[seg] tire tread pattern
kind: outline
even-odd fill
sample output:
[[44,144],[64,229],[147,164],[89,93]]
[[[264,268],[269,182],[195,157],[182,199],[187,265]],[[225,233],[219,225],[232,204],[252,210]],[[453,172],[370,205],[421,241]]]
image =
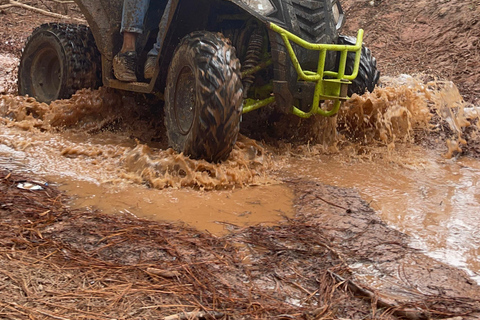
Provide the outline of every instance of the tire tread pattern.
[[[66,61],[66,65],[64,71],[66,74],[64,83],[61,83],[61,88],[57,99],[63,99],[70,98],[78,89],[88,88],[97,89],[101,84],[101,65],[100,54],[96,46],[92,33],[88,27],[84,25],[59,23],[46,23],[36,28],[29,37],[26,42],[19,68],[19,78],[21,79],[31,70],[23,70],[27,67],[22,66],[23,55],[30,54],[28,46],[31,41],[43,33],[49,33],[55,35],[64,50]],[[21,85],[22,81],[19,81],[19,93],[23,95],[32,93],[25,92]]]
[[234,48],[224,36],[218,33],[206,32],[194,32],[184,38],[178,46],[170,67],[174,66],[179,56],[185,54],[190,57],[196,80],[196,116],[190,132],[184,137],[179,133],[176,125],[173,107],[170,102],[172,101],[173,85],[174,79],[172,79],[173,70],[169,70],[166,93],[165,120],[170,145],[177,151],[182,152],[194,158],[200,158],[210,161],[217,162],[227,159],[237,139],[239,130],[243,103],[243,87],[241,82],[240,63],[236,56]]
[[[310,0],[292,0],[293,5],[302,37],[306,40],[315,43],[331,43],[334,35],[332,33],[334,29],[333,22],[327,20],[326,10],[328,10],[326,1]],[[328,24],[332,23],[332,25]]]
[[[380,73],[377,68],[376,60],[373,56],[370,49],[364,46],[362,48],[358,75],[352,82],[348,90],[348,94],[350,97],[353,93],[360,95],[364,94],[367,89],[371,93],[380,79]],[[351,74],[353,71],[355,55],[352,51],[347,56],[346,74]],[[356,37],[353,37],[341,35],[338,42],[339,44],[352,45],[356,45]]]

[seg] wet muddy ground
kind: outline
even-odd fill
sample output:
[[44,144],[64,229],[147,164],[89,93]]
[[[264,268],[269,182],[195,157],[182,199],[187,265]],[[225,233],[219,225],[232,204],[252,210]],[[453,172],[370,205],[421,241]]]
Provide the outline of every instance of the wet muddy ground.
[[54,188],[42,184],[42,190],[26,190],[21,188],[27,183],[40,186],[39,182],[27,181],[21,176],[3,172],[1,178],[2,221],[1,236],[2,315],[11,318],[22,318],[28,314],[38,318],[61,317],[76,318],[155,318],[178,314],[186,310],[191,312],[204,311],[219,316],[227,314],[229,319],[267,318],[271,319],[374,318],[389,319],[393,317],[422,318],[427,317],[440,318],[459,315],[473,319],[480,311],[477,285],[457,269],[438,262],[408,246],[408,237],[388,227],[355,191],[327,186],[299,179],[284,182],[295,192],[296,216],[274,226],[258,225],[233,229],[227,236],[219,237],[180,225],[104,214],[82,210],[71,211],[63,205],[69,201]]
[[[350,28],[365,27],[367,45],[373,48],[383,74],[382,85],[372,94],[352,98],[336,120],[319,118],[309,131],[311,138],[295,143],[268,134],[281,134],[285,124],[298,125],[292,118],[240,138],[230,158],[221,165],[192,160],[167,149],[161,110],[138,98],[108,90],[82,91],[71,99],[46,105],[16,95],[16,67],[22,41],[37,24],[49,19],[29,14],[21,9],[0,12],[0,21],[11,28],[0,46],[0,200],[0,315],[5,318],[66,319],[158,318],[188,312],[217,312],[211,315],[233,319],[437,318],[474,319],[479,317],[479,271],[480,143],[477,127],[478,82],[471,82],[475,75],[415,52],[418,44],[437,39],[429,45],[449,53],[446,60],[469,51],[465,64],[474,69],[476,51],[460,45],[446,46],[455,34],[468,34],[473,43],[478,40],[474,22],[456,1],[443,1],[443,8],[415,5],[409,1],[394,3],[383,1],[345,1]],[[385,18],[403,12],[403,16],[380,41]],[[428,32],[445,32],[445,37],[422,37],[423,21],[432,18]],[[398,55],[404,58],[405,70],[398,67]],[[397,75],[421,71],[429,75]],[[452,22],[446,30],[439,26],[447,21]],[[417,24],[407,17],[422,17]],[[478,10],[474,0],[468,10]],[[368,26],[361,22],[368,16]],[[70,14],[79,15],[72,7]]]
[[343,0],[342,4],[346,12],[346,24],[343,32],[354,34],[358,28],[365,28],[365,42],[375,52],[375,56],[381,61],[379,67],[383,74],[393,76],[404,73],[424,73],[453,81],[460,89],[462,95],[466,101],[479,105],[480,101],[480,84],[478,71],[480,62],[479,42],[480,34],[479,22],[480,12],[480,0],[440,0],[436,1],[420,0],[404,0],[400,1],[378,0],[365,1],[359,0]]
[[[139,126],[143,115],[119,117],[143,106],[108,90],[80,92],[71,99],[46,105],[27,98],[5,95],[0,98],[2,117],[1,150],[3,173],[4,254],[6,299],[4,305],[7,315],[35,314],[39,316],[89,317],[93,314],[116,318],[118,312],[140,318],[166,316],[185,311],[205,310],[226,313],[233,319],[257,317],[285,319],[298,318],[433,317],[460,316],[475,319],[478,311],[478,219],[475,214],[479,205],[477,156],[468,146],[476,141],[461,128],[468,123],[474,128],[476,118],[462,103],[452,83],[431,82],[404,76],[396,79],[383,78],[384,86],[373,93],[352,99],[338,119],[338,132],[331,145],[291,144],[268,145],[242,136],[231,156],[225,163],[215,164],[190,159],[164,148],[162,140],[148,134],[157,126],[156,121]],[[372,122],[357,121],[360,110]],[[45,278],[39,285],[37,263]],[[160,283],[151,288],[152,273]],[[17,294],[22,298],[18,304],[10,304]],[[179,219],[191,226],[171,224]],[[68,197],[60,196],[57,187],[67,192]],[[74,289],[81,283],[84,291]],[[457,150],[465,147],[465,155]]]

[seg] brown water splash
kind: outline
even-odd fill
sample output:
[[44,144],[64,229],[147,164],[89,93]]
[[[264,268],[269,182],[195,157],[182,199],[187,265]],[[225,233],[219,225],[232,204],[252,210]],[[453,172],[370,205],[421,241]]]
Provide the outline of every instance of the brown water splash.
[[55,127],[81,127],[85,129],[89,126],[97,126],[114,115],[114,105],[121,105],[117,95],[110,90],[102,89],[94,91],[84,89],[79,91],[70,99],[53,101],[50,105],[38,102],[34,98],[9,95],[4,95],[0,96],[0,116],[5,117],[12,121],[10,125],[28,129],[36,127],[45,130],[50,130]]
[[[315,143],[306,142],[298,144],[285,142],[276,144],[275,153],[291,155],[298,157],[315,157],[326,154],[338,154],[341,158],[341,162],[352,160],[373,161],[377,159],[384,159],[402,164],[409,155],[405,153],[413,144],[436,150],[447,158],[463,152],[462,145],[478,138],[478,127],[469,125],[477,120],[479,111],[464,102],[457,88],[452,82],[435,80],[423,75],[412,76],[402,75],[398,77],[382,77],[380,86],[371,93],[367,92],[363,96],[355,95],[343,105],[336,118],[327,118],[317,135],[325,135]],[[317,130],[319,125],[310,127]]]
[[275,181],[267,176],[267,172],[270,167],[271,161],[270,157],[265,154],[265,150],[253,140],[241,136],[229,158],[220,164],[216,164],[201,160],[191,159],[170,149],[164,150],[153,150],[145,145],[139,145],[128,153],[124,158],[124,162],[127,172],[125,177],[138,183],[145,183],[152,187],[160,189],[168,187],[178,188],[187,186],[207,190],[240,187],[248,185],[267,184]]
[[[166,135],[160,105],[139,102],[136,96],[120,93],[114,90],[102,88],[94,91],[81,89],[71,99],[54,101],[49,105],[37,102],[31,98],[8,95],[0,96],[0,117],[7,126],[16,127],[29,131],[36,130],[58,134],[70,141],[69,135],[76,132],[93,143],[74,141],[61,148],[60,156],[72,158],[80,156],[93,159],[100,165],[109,159],[118,158],[117,165],[123,173],[123,178],[160,189],[168,187],[180,188],[188,186],[205,190],[240,187],[247,185],[272,183],[267,173],[272,167],[272,161],[263,148],[254,141],[241,137],[228,160],[218,165],[190,159],[167,148]],[[321,139],[293,147],[288,144],[281,144],[277,151],[306,157],[334,153],[346,154],[346,158],[371,158],[376,155],[383,157],[399,147],[395,144],[413,143],[419,132],[424,132],[424,139],[431,139],[428,134],[449,127],[450,133],[441,137],[448,147],[445,157],[449,157],[462,150],[464,128],[471,124],[466,118],[465,105],[454,84],[450,82],[427,81],[422,77],[402,76],[395,78],[383,77],[381,86],[372,93],[367,93],[361,96],[354,95],[343,107],[337,118],[321,118],[325,121],[311,121],[311,128]],[[110,132],[119,137],[114,143],[124,145],[125,149],[117,149],[109,142],[102,140],[102,132]],[[131,146],[137,140],[136,147]]]
[[43,119],[44,115],[48,112],[49,108],[47,104],[38,102],[32,98],[15,96],[13,95],[0,95],[0,116],[4,122],[10,126],[18,127],[26,130],[37,127],[43,127],[44,124]]
[[386,146],[388,150],[394,150],[396,143],[414,143],[418,132],[424,132],[422,137],[428,139],[427,134],[436,132],[447,123],[451,132],[444,133],[443,138],[448,149],[444,157],[450,158],[454,152],[461,152],[460,145],[466,143],[462,137],[464,133],[464,129],[470,125],[465,111],[468,106],[463,100],[456,86],[451,81],[424,80],[425,76],[415,76],[403,75],[397,78],[383,77],[381,86],[376,88],[372,93],[366,93],[362,96],[354,95],[344,106],[339,116],[339,130],[341,142],[346,142],[350,145],[354,144],[363,150],[362,146]]
[[473,107],[469,104],[466,104],[460,94],[457,87],[451,82],[436,82],[435,84],[439,90],[437,95],[432,98],[435,103],[435,109],[436,115],[442,119],[442,121],[447,123],[450,132],[446,142],[448,150],[444,155],[448,159],[453,157],[456,153],[460,153],[463,151],[461,147],[467,144],[464,133],[466,128],[471,127],[471,120],[475,121],[479,114],[469,114],[465,112]]
[[371,93],[366,93],[361,96],[355,95],[346,103],[339,116],[339,121],[342,125],[341,131],[348,140],[364,144],[380,142],[385,145],[389,145],[398,141],[411,142],[413,130],[418,129],[428,129],[431,118],[429,107],[429,102],[434,94],[421,80],[408,76],[397,78],[382,77],[382,87],[378,87]]
[[[7,135],[0,140],[11,147],[25,150],[34,143],[37,147],[47,141],[57,141],[44,146],[44,152],[52,159],[60,164],[64,158],[84,158],[86,162],[90,161],[97,167],[92,169],[92,176],[103,165],[108,172],[119,172],[120,178],[159,189],[170,187],[190,187],[207,190],[241,187],[248,185],[268,184],[274,181],[266,176],[270,165],[270,159],[263,148],[253,140],[241,137],[227,161],[220,164],[212,164],[206,161],[194,160],[167,148],[165,130],[163,124],[163,116],[159,116],[157,109],[138,102],[135,97],[121,95],[113,90],[101,89],[94,91],[84,89],[78,92],[70,99],[54,101],[49,105],[37,102],[32,98],[9,95],[0,96],[0,115],[7,125],[29,132],[22,140],[28,141],[28,146],[22,147],[18,142],[18,138]],[[117,139],[110,141],[113,134]]]

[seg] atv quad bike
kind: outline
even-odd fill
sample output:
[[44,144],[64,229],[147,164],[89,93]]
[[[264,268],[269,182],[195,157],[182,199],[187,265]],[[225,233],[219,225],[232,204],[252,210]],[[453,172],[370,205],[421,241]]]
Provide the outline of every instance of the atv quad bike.
[[[41,101],[47,102],[70,97],[77,89],[102,86],[141,93],[154,93],[164,100],[165,120],[170,146],[194,158],[203,158],[210,161],[220,161],[227,158],[237,139],[242,114],[273,104],[279,113],[291,113],[304,118],[314,115],[334,116],[342,103],[353,93],[361,94],[374,88],[379,78],[375,60],[367,48],[362,47],[363,30],[359,30],[356,38],[338,35],[344,20],[343,10],[337,0],[152,0],[145,21],[145,31],[137,40],[140,70],[158,32],[162,42],[153,79],[146,81],[138,71],[139,82],[127,83],[114,79],[111,61],[122,46],[122,38],[119,32],[123,0],[75,0],[90,26],[50,23],[38,27],[29,38],[24,49],[19,68],[19,94],[32,96]],[[329,110],[322,109],[321,104],[325,99],[334,101]]]

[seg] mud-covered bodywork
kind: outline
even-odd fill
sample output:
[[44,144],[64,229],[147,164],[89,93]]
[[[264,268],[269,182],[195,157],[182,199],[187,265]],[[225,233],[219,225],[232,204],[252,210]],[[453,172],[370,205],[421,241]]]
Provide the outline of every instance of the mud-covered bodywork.
[[[274,93],[277,109],[290,114],[294,106],[306,110],[312,106],[316,83],[302,80],[298,81],[299,76],[282,36],[271,28],[272,23],[310,43],[334,44],[338,36],[338,30],[343,21],[343,13],[338,1],[326,0],[186,0],[152,1],[146,19],[145,32],[138,42],[140,48],[148,48],[153,42],[154,36],[159,32],[163,41],[158,70],[150,84],[134,85],[116,81],[111,72],[111,62],[121,45],[120,26],[123,0],[75,0],[84,14],[96,40],[97,46],[102,56],[104,85],[134,91],[145,92],[162,91],[165,86],[166,72],[175,48],[183,37],[194,31],[203,30],[221,32],[231,39],[242,63],[253,68],[264,63],[272,64],[269,77],[270,93]],[[319,51],[305,48],[294,43],[292,49],[301,65],[305,70],[316,72],[318,67]],[[259,39],[263,38],[261,58],[252,61],[247,58],[248,45],[253,41],[238,30],[249,30],[243,33],[259,33]],[[335,65],[337,54],[330,52],[325,57],[324,70],[334,70],[339,68]],[[245,96],[246,106],[255,104],[257,100],[263,101],[263,105],[273,101],[264,99],[270,94]]]
[[[219,15],[229,11],[227,3],[234,5],[257,19],[266,23],[272,22],[300,36],[302,29],[309,35],[305,40],[316,43],[331,43],[337,37],[337,31],[343,21],[343,14],[338,1],[282,0],[260,1],[271,3],[273,10],[263,15],[261,10],[255,10],[255,0],[219,0],[215,1],[189,0],[168,0],[152,2],[151,7],[155,9],[149,11],[149,19],[153,15],[161,13],[168,3],[174,3],[185,2],[188,7],[195,9],[191,17],[199,28],[202,24],[200,20],[204,15],[201,8],[206,8],[214,14]],[[97,46],[102,54],[107,55],[113,50],[120,40],[118,33],[120,26],[123,0],[74,0],[85,16],[97,42]],[[162,18],[157,15],[157,19]]]
[[[338,32],[343,20],[342,10],[337,0],[151,0],[147,10],[141,34],[136,35],[135,53],[128,54],[134,58],[128,70],[135,75],[136,82],[126,82],[115,78],[113,70],[114,57],[121,51],[123,38],[120,32],[124,0],[75,0],[86,18],[90,27],[58,23],[46,24],[36,28],[26,43],[19,68],[19,94],[32,96],[45,102],[68,98],[80,88],[96,88],[101,84],[106,87],[150,95],[152,104],[164,108],[169,146],[190,156],[216,162],[227,159],[238,137],[242,114],[268,106],[260,115],[264,119],[290,113],[306,119],[314,115],[333,116],[351,93],[363,93],[367,88],[371,91],[379,77],[374,57],[362,47],[363,31],[359,31],[357,38],[339,36]],[[149,51],[154,45],[159,54],[155,56],[153,74],[144,72]]]

